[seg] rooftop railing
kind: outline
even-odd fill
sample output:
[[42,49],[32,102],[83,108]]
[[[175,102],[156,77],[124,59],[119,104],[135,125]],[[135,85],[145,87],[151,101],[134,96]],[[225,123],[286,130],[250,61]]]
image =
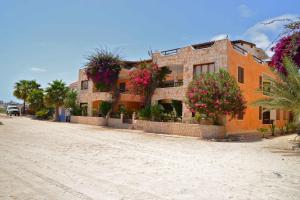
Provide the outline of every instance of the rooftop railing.
[[253,55],[254,60],[257,62],[262,64],[263,62],[264,64],[264,61],[257,57]]
[[233,45],[233,48],[240,53],[244,55],[248,54],[246,53],[248,52],[244,49],[236,45]]
[[165,56],[168,55],[172,55],[177,54],[180,49],[181,48],[177,48],[175,49],[168,50],[162,51],[161,50],[161,54]]

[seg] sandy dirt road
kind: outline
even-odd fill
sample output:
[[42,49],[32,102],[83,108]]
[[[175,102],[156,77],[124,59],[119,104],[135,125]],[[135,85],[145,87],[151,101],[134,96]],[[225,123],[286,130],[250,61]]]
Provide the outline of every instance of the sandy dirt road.
[[117,130],[86,125],[49,122],[32,120],[24,117],[4,118],[0,118],[3,123],[0,127],[0,199],[88,199],[112,200],[117,199],[166,199],[179,199],[213,200],[224,199],[261,199],[296,200],[300,199],[300,154],[291,152],[285,150],[285,146],[292,135],[258,142],[242,143],[216,142],[202,141],[195,138],[174,137],[163,135],[149,134],[136,131]]

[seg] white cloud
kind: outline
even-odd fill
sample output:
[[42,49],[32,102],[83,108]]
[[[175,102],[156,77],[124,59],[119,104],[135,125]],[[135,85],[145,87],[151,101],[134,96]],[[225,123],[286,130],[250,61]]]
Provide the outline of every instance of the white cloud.
[[228,35],[226,34],[221,34],[217,35],[211,38],[211,41],[220,40],[228,38]]
[[[299,15],[288,14],[284,14],[286,15],[283,15],[267,19],[263,21],[257,23],[253,26],[248,29],[244,34],[244,37],[248,40],[254,43],[260,48],[265,49],[270,56],[271,51],[270,50],[271,44],[276,37],[277,36],[283,31],[283,26],[288,23],[290,22],[285,19],[295,20],[298,19]],[[276,21],[276,20],[280,20],[281,21]],[[273,22],[274,23],[270,23],[268,22]]]
[[46,72],[47,70],[43,68],[33,67],[29,69],[32,71],[35,72]]
[[250,17],[253,13],[247,5],[243,4],[242,4],[238,6],[238,11],[241,17],[246,18]]

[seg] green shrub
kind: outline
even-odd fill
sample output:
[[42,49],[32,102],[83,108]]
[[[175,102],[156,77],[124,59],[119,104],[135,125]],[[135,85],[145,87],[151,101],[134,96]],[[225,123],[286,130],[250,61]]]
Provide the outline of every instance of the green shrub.
[[288,126],[290,131],[293,133],[297,132],[298,127],[296,123],[292,122],[288,123],[287,126]]
[[140,110],[138,114],[141,119],[147,119],[147,120],[151,119],[151,107],[149,106],[146,107]]
[[271,124],[270,126],[270,130],[273,137],[275,134],[276,127],[275,124]]
[[72,109],[71,111],[71,115],[76,116],[81,116],[82,114],[82,110],[80,106],[79,105],[75,105]]
[[164,109],[162,105],[158,104],[151,106],[151,112],[152,120],[157,121],[161,121],[163,112],[164,112]]
[[36,112],[35,115],[37,119],[44,119],[42,120],[50,119],[52,114],[51,110],[47,108],[42,108],[42,109]]
[[6,113],[6,112],[5,108],[0,108],[0,113]]
[[261,128],[256,129],[262,134],[262,138],[264,138],[266,133],[268,132],[268,129],[263,127]]
[[101,116],[106,117],[106,116],[111,109],[112,108],[112,104],[109,102],[105,101],[104,100],[101,104],[99,109]]

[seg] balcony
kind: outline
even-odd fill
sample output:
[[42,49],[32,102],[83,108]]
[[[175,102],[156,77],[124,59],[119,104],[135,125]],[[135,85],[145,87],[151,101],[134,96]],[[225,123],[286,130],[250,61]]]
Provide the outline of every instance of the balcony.
[[120,89],[119,97],[119,101],[122,102],[141,102],[142,100],[140,95],[132,94],[130,91],[126,90],[125,91],[121,90]]
[[183,81],[182,79],[180,80],[172,80],[164,81],[161,85],[160,84],[158,88],[162,88],[175,87],[179,87],[183,85]]

